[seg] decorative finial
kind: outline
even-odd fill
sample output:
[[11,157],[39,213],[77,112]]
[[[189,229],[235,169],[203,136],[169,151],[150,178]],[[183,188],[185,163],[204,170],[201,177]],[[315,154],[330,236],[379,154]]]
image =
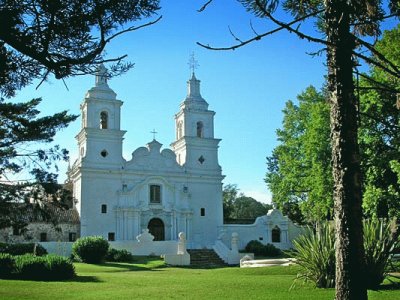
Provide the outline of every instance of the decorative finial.
[[154,131],[156,130],[154,128],[153,131],[149,132],[153,134],[153,140],[155,140],[155,135],[159,132]]
[[98,69],[96,73],[96,86],[100,86],[105,85],[107,86],[107,71],[106,67],[102,64],[101,64]]
[[193,75],[195,71],[195,68],[196,70],[199,66],[198,62],[195,58],[195,56],[194,52],[192,52],[189,59],[188,64],[191,71]]

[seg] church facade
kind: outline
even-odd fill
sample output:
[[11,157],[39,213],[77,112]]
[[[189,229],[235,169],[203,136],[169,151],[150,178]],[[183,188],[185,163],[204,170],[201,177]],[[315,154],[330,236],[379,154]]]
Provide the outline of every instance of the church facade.
[[81,130],[76,137],[79,149],[79,156],[69,171],[69,177],[73,184],[73,194],[76,201],[76,208],[80,216],[80,236],[98,235],[115,242],[128,244],[135,241],[137,236],[148,230],[154,237],[154,241],[176,241],[180,232],[185,233],[187,247],[192,249],[207,248],[215,248],[216,244],[229,247],[231,236],[239,237],[239,247],[244,248],[248,241],[256,239],[265,244],[272,243],[280,248],[291,248],[290,241],[297,230],[293,224],[277,210],[271,210],[267,215],[259,217],[253,225],[223,225],[222,181],[224,177],[218,161],[218,147],[220,140],[214,137],[214,111],[210,110],[208,104],[202,97],[200,91],[200,82],[193,73],[187,84],[187,97],[180,103],[179,110],[175,115],[176,137],[170,148],[163,148],[155,138],[144,147],[140,147],[133,151],[132,156],[128,161],[122,155],[124,131],[120,128],[122,102],[116,98],[116,93],[108,86],[105,67],[101,67],[96,76],[95,86],[87,92],[80,108],[82,120]]
[[124,131],[120,128],[122,101],[118,100],[114,91],[108,85],[104,66],[96,76],[95,86],[88,91],[81,106],[82,125],[80,131],[76,137],[79,149],[79,157],[70,170],[69,175],[74,187],[73,191],[77,209],[81,219],[81,236],[100,235],[111,241],[134,240],[147,227],[156,240],[176,240],[179,232],[185,232],[189,247],[195,248],[211,247],[217,239],[218,231],[223,224],[222,197],[222,175],[218,160],[218,144],[220,140],[214,137],[214,112],[208,109],[208,104],[200,95],[200,82],[193,74],[188,83],[188,93],[175,116],[176,130],[176,139],[171,145],[172,149],[165,148],[155,139],[146,145],[135,150],[129,160],[125,160],[122,155]]

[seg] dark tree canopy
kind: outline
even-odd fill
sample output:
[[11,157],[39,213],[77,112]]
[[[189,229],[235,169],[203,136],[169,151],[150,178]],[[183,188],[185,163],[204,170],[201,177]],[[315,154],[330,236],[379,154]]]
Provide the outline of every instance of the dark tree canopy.
[[49,74],[53,74],[58,79],[95,72],[97,66],[104,62],[116,62],[110,69],[110,75],[124,72],[132,67],[132,63],[122,61],[125,55],[115,58],[105,58],[104,49],[112,40],[121,34],[129,31],[133,31],[156,22],[151,22],[134,27],[131,23],[153,15],[159,8],[159,0],[135,0],[131,1],[109,0],[98,0],[94,1],[82,0],[0,0],[0,93],[6,97],[12,97],[16,91],[29,84],[36,78],[46,80]]

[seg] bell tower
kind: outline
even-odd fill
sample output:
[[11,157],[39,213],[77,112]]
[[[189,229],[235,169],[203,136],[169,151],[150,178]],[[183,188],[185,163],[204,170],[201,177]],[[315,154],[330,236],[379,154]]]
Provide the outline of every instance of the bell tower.
[[82,120],[80,133],[76,136],[79,149],[79,156],[78,160],[82,166],[86,166],[101,167],[111,169],[119,167],[123,161],[122,154],[122,142],[125,131],[120,130],[120,113],[123,102],[116,99],[116,93],[108,86],[107,79],[107,70],[102,64],[96,73],[95,82],[95,86],[86,93],[84,100],[80,107]]
[[208,109],[208,103],[202,97],[200,93],[200,80],[197,79],[192,69],[192,75],[187,84],[187,95],[185,99],[180,105],[180,111],[175,115],[176,135],[176,140],[171,145],[176,154],[178,163],[185,166],[189,170],[204,172],[221,173],[221,168],[218,163],[218,146],[220,139],[214,139],[214,118],[215,112]]

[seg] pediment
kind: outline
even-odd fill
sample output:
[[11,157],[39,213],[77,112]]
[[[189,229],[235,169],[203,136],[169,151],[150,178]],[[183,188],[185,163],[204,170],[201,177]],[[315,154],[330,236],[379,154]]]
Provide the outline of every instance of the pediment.
[[182,170],[181,166],[177,162],[175,153],[170,149],[164,149],[160,151],[161,147],[161,144],[155,141],[153,141],[146,146],[148,147],[140,147],[133,151],[131,160],[126,162],[126,166],[125,169],[129,170],[133,170],[138,169],[143,170],[180,171]]

